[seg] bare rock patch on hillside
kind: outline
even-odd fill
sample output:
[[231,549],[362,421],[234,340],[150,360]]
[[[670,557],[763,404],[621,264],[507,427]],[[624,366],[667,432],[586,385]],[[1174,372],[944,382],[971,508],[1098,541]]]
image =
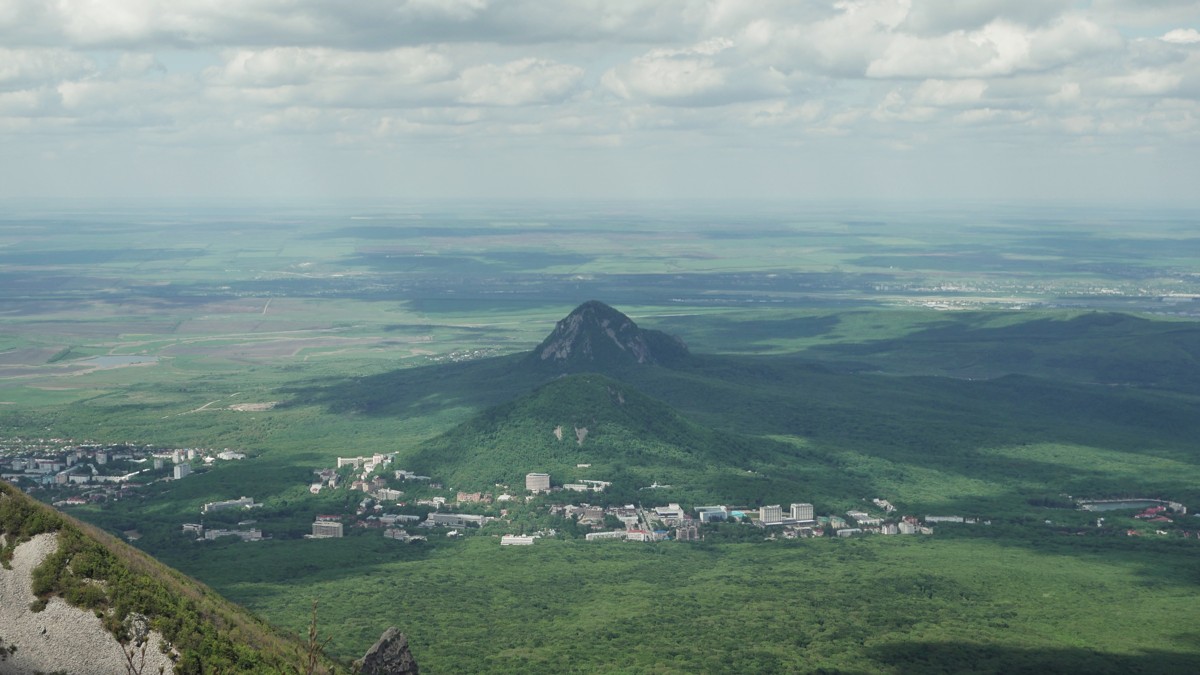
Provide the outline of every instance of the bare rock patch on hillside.
[[[33,612],[30,608],[37,598],[32,591],[32,571],[58,549],[57,534],[38,534],[15,549],[10,569],[0,568],[0,635],[6,645],[14,645],[18,648],[0,667],[0,672],[16,675],[32,675],[37,672],[57,672],[126,675],[127,666],[122,647],[113,635],[104,629],[101,620],[93,612],[70,606],[60,598],[51,598],[42,612]],[[149,631],[143,673],[173,673],[173,662],[161,651],[162,639],[158,633]]]

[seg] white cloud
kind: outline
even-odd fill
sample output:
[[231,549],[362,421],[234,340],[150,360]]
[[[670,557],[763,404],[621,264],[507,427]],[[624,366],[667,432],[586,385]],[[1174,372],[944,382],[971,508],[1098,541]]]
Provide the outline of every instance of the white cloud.
[[655,49],[606,72],[601,80],[609,90],[626,100],[638,100],[670,105],[719,105],[783,94],[787,91],[782,74],[767,66],[758,66],[739,54],[732,39],[718,37],[683,48]]
[[916,90],[912,98],[914,102],[921,104],[948,107],[964,106],[979,103],[988,87],[987,83],[981,79],[958,80],[946,80],[932,79],[922,82]]
[[347,158],[424,148],[434,157],[536,149],[548,157],[561,148],[615,153],[736,151],[769,159],[786,148],[816,143],[838,155],[904,146],[910,157],[942,148],[999,144],[1037,154],[1065,139],[1104,138],[1104,148],[1171,147],[1198,141],[1200,90],[1200,0],[784,0],[574,1],[568,6],[546,0],[409,0],[353,2],[304,0],[0,0],[0,137],[8,154],[70,156],[73,146],[116,157],[150,144],[185,158],[212,148],[254,147],[263,159],[284,147],[299,153],[325,151]]
[[905,30],[924,35],[937,35],[957,31],[967,31],[979,29],[997,20],[1004,20],[1028,27],[1035,27],[1050,22],[1073,4],[1073,0],[938,0],[912,0],[903,24]]
[[319,47],[278,47],[258,50],[244,49],[227,53],[223,67],[209,71],[209,77],[224,84],[255,87],[273,87],[325,81],[352,81],[371,80],[396,84],[417,84],[447,79],[454,74],[453,64],[449,58],[429,47],[395,49],[379,52],[348,51]]
[[527,58],[500,65],[487,64],[466,69],[460,77],[462,92],[459,100],[472,104],[510,106],[546,103],[561,99],[571,91],[583,75],[583,69],[574,66],[541,59]]
[[54,82],[70,78],[78,78],[90,75],[97,70],[96,65],[90,59],[66,50],[56,49],[10,49],[0,48],[0,90]]
[[897,35],[881,56],[868,66],[866,74],[871,77],[978,77],[1010,75],[1017,72],[1041,70],[1056,67],[1098,53],[1118,49],[1122,42],[1116,31],[1099,26],[1085,17],[1070,15],[1059,18],[1042,29],[1031,30],[1005,20],[995,20],[975,31],[957,31],[931,38],[908,35]]
[[1163,35],[1160,39],[1166,42],[1176,44],[1193,44],[1200,43],[1200,32],[1193,28],[1186,29],[1174,29]]

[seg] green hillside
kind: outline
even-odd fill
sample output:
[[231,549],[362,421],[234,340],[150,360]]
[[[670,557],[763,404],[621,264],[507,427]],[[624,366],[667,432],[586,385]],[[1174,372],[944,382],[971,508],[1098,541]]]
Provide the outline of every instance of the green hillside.
[[770,457],[772,451],[786,450],[786,446],[714,430],[683,417],[671,407],[641,393],[629,385],[598,373],[563,376],[516,400],[492,408],[422,446],[411,461],[420,471],[439,476],[455,485],[483,488],[497,484],[523,484],[524,473],[535,471],[550,472],[556,482],[597,477],[608,481],[620,476],[618,491],[653,483],[689,483],[698,488],[716,474]]

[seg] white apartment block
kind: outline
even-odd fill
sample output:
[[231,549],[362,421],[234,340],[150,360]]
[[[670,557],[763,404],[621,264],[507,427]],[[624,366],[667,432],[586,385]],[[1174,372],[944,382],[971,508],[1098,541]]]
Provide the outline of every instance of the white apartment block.
[[320,520],[312,523],[312,538],[343,538],[343,523],[336,521],[324,520]]
[[790,506],[790,516],[792,520],[801,521],[811,521],[815,520],[814,509],[813,505],[809,503],[792,503]]
[[550,489],[550,476],[546,473],[530,473],[526,475],[526,490],[534,492],[548,492]]
[[781,505],[770,505],[761,507],[760,512],[760,521],[764,524],[777,524],[782,523],[783,518]]

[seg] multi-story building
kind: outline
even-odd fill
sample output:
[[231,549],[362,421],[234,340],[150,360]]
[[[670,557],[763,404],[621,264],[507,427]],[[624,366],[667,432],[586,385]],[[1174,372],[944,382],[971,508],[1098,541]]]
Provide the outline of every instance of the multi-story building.
[[723,506],[701,506],[694,509],[701,523],[707,523],[723,521],[728,519],[728,510]]
[[190,475],[191,471],[190,464],[186,463],[175,464],[173,470],[173,479],[178,480]]
[[331,520],[317,520],[312,525],[312,538],[343,538],[343,523]]
[[526,490],[534,492],[548,492],[550,489],[550,476],[546,473],[530,473],[526,475]]
[[790,515],[792,520],[799,521],[811,521],[815,520],[814,509],[813,505],[809,503],[792,503],[790,507]]
[[765,525],[776,524],[782,523],[783,518],[781,505],[767,505],[760,508],[760,522]]
[[465,527],[469,525],[479,527],[483,526],[488,521],[487,516],[471,514],[443,513],[430,513],[426,520],[427,526]]

